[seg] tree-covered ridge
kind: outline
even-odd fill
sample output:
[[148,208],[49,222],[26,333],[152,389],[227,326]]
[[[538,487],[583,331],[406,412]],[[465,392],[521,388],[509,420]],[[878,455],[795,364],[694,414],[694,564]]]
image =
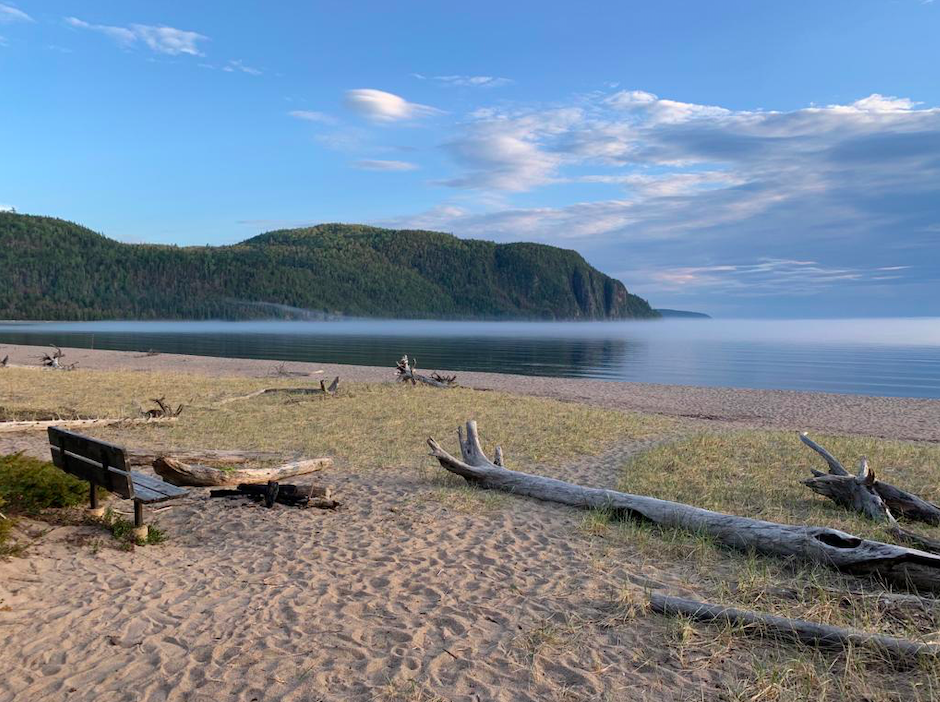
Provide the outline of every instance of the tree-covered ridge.
[[326,224],[308,228],[273,231],[228,247],[182,247],[119,243],[68,221],[0,212],[0,318],[66,320],[119,319],[241,319],[305,314],[417,318],[451,318],[616,319],[657,317],[646,301],[627,292],[623,284],[595,270],[576,252],[538,244],[505,244],[463,239],[437,232],[383,229],[358,225]]

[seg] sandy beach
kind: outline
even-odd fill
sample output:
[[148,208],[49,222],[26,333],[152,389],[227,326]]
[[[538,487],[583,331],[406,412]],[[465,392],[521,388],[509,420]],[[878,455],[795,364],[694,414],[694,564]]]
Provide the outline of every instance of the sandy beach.
[[[696,587],[684,562],[645,559],[631,544],[593,537],[582,528],[583,513],[556,505],[515,498],[493,509],[466,511],[428,497],[428,474],[378,468],[368,471],[327,470],[316,478],[334,486],[344,505],[339,511],[295,510],[209,499],[208,490],[199,489],[155,514],[169,541],[130,552],[98,546],[102,533],[95,526],[26,524],[35,541],[26,557],[0,562],[0,702],[52,700],[161,701],[472,700],[732,700],[727,684],[743,671],[743,657],[732,651],[718,658],[670,646],[676,626],[664,618],[631,615],[630,600],[652,590],[693,597]],[[539,378],[479,373],[457,373],[461,384],[677,417],[691,425],[754,426],[866,434],[933,442],[940,440],[940,401]],[[67,360],[84,369],[171,371],[217,376],[270,376],[279,362],[67,349]],[[614,487],[623,458],[646,447],[637,441],[620,445],[600,456],[541,471],[582,484]],[[340,376],[344,382],[393,381],[393,369],[289,362],[288,369]],[[22,450],[47,458],[45,436],[35,433],[0,435],[0,453]],[[34,364],[40,348],[8,345],[0,348],[16,364]],[[130,502],[114,502],[117,511],[130,513]]]

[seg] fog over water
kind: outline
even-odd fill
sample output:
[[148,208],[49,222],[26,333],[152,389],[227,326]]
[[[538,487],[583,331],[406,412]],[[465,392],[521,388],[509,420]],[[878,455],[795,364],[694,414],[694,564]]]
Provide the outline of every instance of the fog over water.
[[68,346],[284,360],[343,363],[392,367],[403,352],[417,358],[420,368],[495,372],[674,384],[789,389],[877,395],[940,398],[940,318],[891,318],[885,319],[789,320],[670,320],[643,322],[456,322],[393,320],[352,320],[321,322],[256,321],[252,322],[178,322],[0,323],[0,343],[49,344]]

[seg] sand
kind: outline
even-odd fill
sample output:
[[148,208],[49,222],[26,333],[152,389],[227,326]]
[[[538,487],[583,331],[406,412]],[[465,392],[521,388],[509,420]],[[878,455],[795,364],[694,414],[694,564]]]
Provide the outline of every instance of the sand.
[[[616,604],[624,592],[640,597],[650,589],[691,596],[684,564],[639,559],[628,544],[608,545],[579,528],[583,515],[569,508],[510,497],[490,508],[468,512],[434,496],[434,482],[421,471],[377,467],[349,474],[331,468],[316,479],[333,485],[344,506],[339,511],[299,510],[211,499],[201,488],[153,516],[170,537],[166,544],[124,552],[97,526],[25,524],[36,540],[27,557],[0,562],[0,702],[52,700],[140,701],[385,700],[716,700],[729,679],[742,672],[735,656],[698,663],[675,653],[669,620],[645,614],[630,619]],[[716,418],[708,421],[859,432],[938,440],[939,402],[764,391],[675,387],[460,373],[461,383],[674,415]],[[68,349],[68,359],[86,368],[133,368],[227,375],[269,375],[274,362]],[[625,444],[598,458],[545,472],[588,485],[614,486],[624,456],[645,447]],[[341,375],[345,381],[392,379],[389,369],[297,363],[288,367]],[[44,456],[43,436],[0,436],[0,453],[19,447]],[[34,360],[36,348],[5,346],[16,364]],[[117,500],[114,508],[129,514],[131,503]]]

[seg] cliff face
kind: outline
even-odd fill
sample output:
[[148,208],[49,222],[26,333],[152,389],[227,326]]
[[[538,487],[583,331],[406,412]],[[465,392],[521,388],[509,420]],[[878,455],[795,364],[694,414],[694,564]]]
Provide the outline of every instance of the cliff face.
[[0,213],[0,278],[6,282],[0,289],[0,317],[11,319],[184,319],[281,317],[331,315],[413,318],[497,319],[623,319],[658,317],[645,300],[629,293],[622,283],[595,270],[576,252],[535,244],[503,244],[458,238],[442,233],[335,224],[270,232],[229,247],[182,247],[124,244],[59,219]]

